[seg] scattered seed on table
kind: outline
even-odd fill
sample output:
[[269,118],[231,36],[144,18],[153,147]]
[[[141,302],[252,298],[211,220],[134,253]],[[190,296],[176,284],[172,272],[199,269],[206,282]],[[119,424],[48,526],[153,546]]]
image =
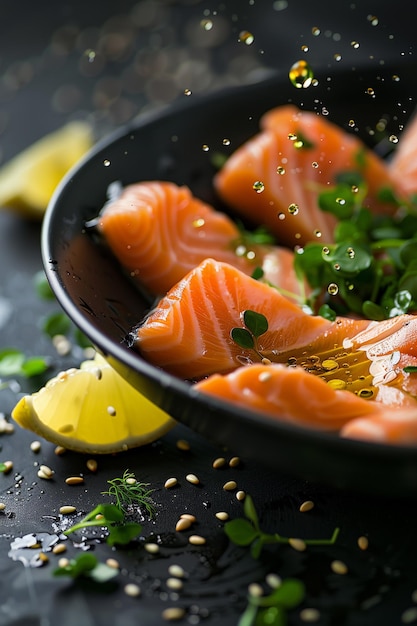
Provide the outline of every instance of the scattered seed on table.
[[315,608],[309,608],[309,607],[301,610],[299,616],[302,621],[311,623],[319,621],[320,617],[320,612]]
[[110,405],[107,408],[107,412],[110,416],[115,417],[117,413],[116,408]]
[[199,478],[194,474],[187,474],[186,476],[186,480],[191,483],[196,485],[200,483]]
[[411,600],[416,603],[417,603],[417,589],[416,589],[412,592],[411,596]]
[[196,522],[196,518],[194,515],[186,513],[180,515],[180,519],[186,519],[190,521],[192,523]]
[[108,558],[106,561],[106,565],[111,568],[114,569],[118,569],[120,568],[120,564],[119,563],[116,559],[112,558]]
[[4,511],[6,507],[5,503],[1,502],[0,503],[0,511]]
[[299,538],[290,538],[288,541],[289,545],[294,549],[298,551],[305,551],[307,546],[306,545],[305,541]]
[[2,418],[4,417],[0,418],[0,434],[13,434],[15,429],[13,424],[9,422],[4,418]]
[[178,591],[182,589],[183,587],[183,582],[180,578],[176,577],[171,577],[166,580],[166,584],[168,588],[174,591]]
[[299,510],[301,512],[307,512],[313,509],[314,507],[314,502],[310,500],[306,500],[300,505]]
[[34,441],[32,441],[30,445],[30,448],[32,452],[37,453],[41,450],[41,442],[36,440]]
[[58,334],[52,337],[52,342],[59,356],[64,356],[70,353],[72,348],[72,344],[65,335]]
[[88,459],[86,463],[86,466],[88,470],[92,472],[96,472],[97,470],[98,464],[96,460],[94,459]]
[[8,474],[13,468],[13,462],[9,460],[3,462],[4,468],[3,472],[4,474]]
[[48,466],[43,464],[39,466],[39,469],[38,476],[40,471],[41,472],[47,477],[51,479],[54,473],[54,471]]
[[66,453],[66,448],[62,446],[58,445],[59,446],[56,446],[54,451],[55,455],[60,456],[61,456]]
[[227,512],[221,511],[216,513],[215,514],[216,518],[220,520],[221,521],[226,521],[229,519],[229,515]]
[[280,587],[282,583],[282,581],[281,577],[274,573],[269,573],[265,578],[265,579],[267,583],[272,589],[276,589]]
[[173,477],[171,477],[165,481],[164,487],[168,489],[173,487],[177,485],[178,483],[178,482],[177,478]]
[[125,585],[124,590],[125,594],[131,597],[136,597],[140,596],[141,592],[140,588],[137,584],[133,583],[129,583]]
[[64,505],[60,507],[59,512],[59,513],[63,515],[67,515],[72,514],[76,512],[76,507],[71,505]]
[[180,518],[177,522],[175,527],[176,531],[183,531],[189,529],[192,523],[190,519],[186,518]]
[[194,545],[203,545],[206,543],[206,539],[203,537],[199,535],[191,535],[188,540],[190,541],[188,542]]
[[40,552],[39,555],[39,560],[43,563],[47,563],[49,562],[49,558],[48,557],[44,552]]
[[173,564],[169,566],[168,571],[171,577],[183,578],[187,575],[185,571],[180,565],[176,564]]
[[155,554],[159,552],[159,545],[155,543],[145,543],[144,546],[146,551],[151,554]]
[[264,594],[262,586],[257,583],[251,583],[248,587],[248,591],[251,596],[256,597],[260,597]]
[[186,610],[181,607],[167,607],[162,613],[162,618],[167,621],[173,621],[182,619],[185,615],[185,611]]
[[334,560],[331,564],[331,568],[334,573],[342,575],[346,574],[348,571],[347,565],[342,561],[338,560]]
[[236,456],[234,457],[232,457],[229,461],[229,466],[232,467],[237,467],[240,463],[240,458]]
[[223,490],[228,491],[236,490],[237,484],[235,481],[231,480],[232,481],[227,481],[223,486]]
[[222,457],[218,457],[213,461],[212,466],[214,469],[218,469],[222,467],[226,464],[226,459]]
[[63,557],[58,560],[58,566],[61,568],[66,568],[69,564],[69,559],[65,557]]
[[358,545],[358,546],[361,550],[365,550],[368,548],[369,542],[368,538],[365,536],[360,536],[357,541]]
[[66,545],[63,543],[57,543],[52,549],[53,554],[55,554],[55,555],[64,553],[67,549]]
[[401,622],[405,624],[409,624],[414,623],[417,621],[417,607],[410,607],[403,612],[401,616]]
[[189,442],[183,439],[179,439],[176,443],[177,448],[180,450],[184,451],[188,451],[190,450],[190,446]]
[[65,481],[67,485],[79,485],[84,484],[84,478],[80,476],[71,476],[67,478],[66,477]]
[[238,490],[236,494],[236,499],[239,501],[243,501],[245,499],[246,495],[245,491],[241,490]]

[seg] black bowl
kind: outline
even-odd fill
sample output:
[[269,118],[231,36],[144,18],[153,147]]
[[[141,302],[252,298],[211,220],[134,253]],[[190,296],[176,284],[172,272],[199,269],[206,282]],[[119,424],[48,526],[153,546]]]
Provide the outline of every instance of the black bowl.
[[[98,144],[67,176],[56,191],[45,216],[42,235],[42,250],[45,269],[52,288],[63,309],[117,370],[146,396],[178,420],[216,443],[227,446],[244,457],[256,459],[278,471],[340,487],[390,495],[409,495],[417,492],[417,449],[344,440],[336,436],[278,422],[199,394],[191,385],[149,364],[125,343],[125,337],[149,310],[150,302],[130,282],[113,259],[84,226],[97,215],[105,201],[108,185],[114,181],[126,184],[141,180],[164,179],[188,185],[197,196],[224,210],[213,190],[212,153],[230,151],[257,132],[260,115],[268,109],[288,102],[327,114],[329,119],[348,129],[350,120],[354,119],[357,133],[371,145],[376,139],[371,130],[384,118],[387,134],[397,134],[411,113],[411,100],[416,91],[414,67],[391,68],[376,66],[329,76],[318,76],[319,85],[297,90],[284,75],[274,75],[257,83],[230,89],[202,97],[192,96],[162,112],[142,118]],[[225,138],[231,140],[229,149],[222,144]],[[393,80],[396,73],[401,80]]]

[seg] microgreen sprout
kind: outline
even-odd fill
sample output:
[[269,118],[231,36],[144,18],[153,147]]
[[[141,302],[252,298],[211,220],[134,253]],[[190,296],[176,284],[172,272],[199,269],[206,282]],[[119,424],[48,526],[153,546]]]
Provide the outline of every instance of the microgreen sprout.
[[253,593],[249,590],[247,607],[239,619],[238,626],[266,626],[270,625],[283,626],[287,623],[286,615],[288,610],[292,609],[299,605],[303,600],[305,595],[305,589],[303,584],[300,580],[290,578],[282,581],[270,594],[260,595]]
[[[262,531],[259,524],[258,515],[252,498],[247,493],[244,503],[244,510],[245,518],[237,518],[226,523],[225,526],[225,531],[230,540],[237,545],[242,546],[250,546],[251,553],[254,558],[258,558],[265,544],[291,544],[291,538],[283,537],[277,533],[270,534]],[[307,545],[316,545],[320,546],[327,545],[332,545],[336,542],[339,532],[339,528],[335,528],[334,532],[330,538],[320,539],[306,539],[302,541]]]
[[233,341],[242,348],[253,350],[262,360],[263,356],[258,349],[258,338],[268,330],[268,320],[264,315],[258,312],[250,310],[245,310],[243,313],[243,322],[245,327],[236,327],[232,328],[230,335]]
[[123,545],[127,544],[140,534],[142,528],[140,524],[133,522],[126,522],[124,514],[116,505],[110,504],[101,504],[97,506],[80,521],[65,531],[64,534],[67,535],[77,531],[92,527],[106,527],[108,532],[106,542],[112,546],[118,544]]
[[48,360],[46,358],[37,356],[29,357],[25,355],[22,351],[16,348],[6,348],[0,351],[0,376],[18,376],[31,377],[41,374],[47,370],[49,366]]
[[144,483],[137,481],[133,473],[126,470],[121,478],[115,478],[107,481],[110,486],[108,490],[102,492],[102,495],[108,495],[115,499],[115,504],[120,511],[125,512],[127,507],[136,505],[145,509],[151,519],[155,513],[155,504],[151,496],[154,490],[148,488],[150,483]]
[[403,368],[403,371],[407,373],[417,373],[417,366],[407,366]]
[[98,561],[98,560],[92,553],[82,553],[75,558],[70,560],[67,564],[57,568],[54,570],[53,575],[58,577],[63,576],[68,576],[74,579],[81,577],[86,577],[98,583],[104,583],[117,576],[118,570]]

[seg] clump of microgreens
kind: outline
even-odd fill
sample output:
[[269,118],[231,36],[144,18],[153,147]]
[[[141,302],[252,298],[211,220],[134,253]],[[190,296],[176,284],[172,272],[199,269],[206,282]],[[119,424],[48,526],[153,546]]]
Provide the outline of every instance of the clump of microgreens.
[[81,578],[88,578],[97,583],[105,583],[118,575],[118,570],[103,563],[99,562],[96,556],[88,552],[78,555],[76,558],[68,560],[65,564],[55,569],[53,575],[57,577],[66,576],[74,579]]
[[282,581],[274,588],[270,594],[257,593],[258,589],[257,584],[252,591],[252,586],[250,586],[247,601],[247,605],[238,622],[238,626],[284,626],[287,622],[287,611],[296,607],[303,601],[305,594],[304,584],[298,579],[289,578]]
[[[237,545],[246,547],[250,547],[251,554],[255,558],[259,557],[264,546],[268,544],[292,544],[294,539],[281,536],[279,533],[265,533],[260,527],[258,515],[253,500],[249,494],[247,494],[244,503],[244,518],[237,518],[227,522],[224,527],[226,533],[230,540]],[[340,529],[336,527],[331,537],[323,539],[302,539],[303,545],[315,545],[319,546],[332,545],[336,542]]]
[[[338,177],[336,185],[319,193],[318,200],[321,210],[331,214],[338,219],[334,232],[334,243],[308,243],[295,255],[295,269],[300,281],[306,280],[313,290],[306,303],[310,306],[312,312],[321,314],[330,319],[335,319],[336,315],[358,314],[368,319],[381,320],[409,312],[417,308],[417,202],[415,197],[405,203],[389,189],[381,190],[379,197],[385,204],[393,206],[395,212],[393,216],[374,215],[362,205],[367,193],[366,182],[359,172],[345,172]],[[360,165],[360,154],[357,159]]]
[[144,509],[151,519],[155,513],[155,503],[151,495],[155,491],[149,488],[149,483],[145,483],[137,481],[134,474],[127,469],[122,476],[107,481],[110,486],[108,490],[102,492],[102,495],[108,495],[115,499],[116,506],[122,511],[126,513],[129,507],[133,506],[137,506]]
[[230,334],[233,341],[239,346],[245,349],[253,350],[262,360],[263,356],[258,348],[258,338],[268,330],[268,319],[262,314],[252,310],[245,310],[242,315],[243,322],[245,327],[236,327],[232,328]]

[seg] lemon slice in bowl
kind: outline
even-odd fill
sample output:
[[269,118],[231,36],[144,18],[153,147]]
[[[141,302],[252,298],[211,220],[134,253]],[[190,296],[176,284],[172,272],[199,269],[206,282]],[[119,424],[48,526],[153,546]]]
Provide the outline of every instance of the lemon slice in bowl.
[[90,125],[80,120],[68,123],[59,129],[45,136],[20,153],[0,168],[0,207],[6,207],[33,219],[41,219],[52,195],[59,182],[68,171],[93,145],[93,134]]
[[134,388],[111,367],[101,355],[96,354],[95,358],[82,363],[80,368],[72,368],[57,375],[37,392],[22,397],[12,411],[12,417],[21,426],[34,432],[45,439],[71,450],[88,453],[114,453],[153,442],[168,431],[176,422],[166,413],[160,409]]

